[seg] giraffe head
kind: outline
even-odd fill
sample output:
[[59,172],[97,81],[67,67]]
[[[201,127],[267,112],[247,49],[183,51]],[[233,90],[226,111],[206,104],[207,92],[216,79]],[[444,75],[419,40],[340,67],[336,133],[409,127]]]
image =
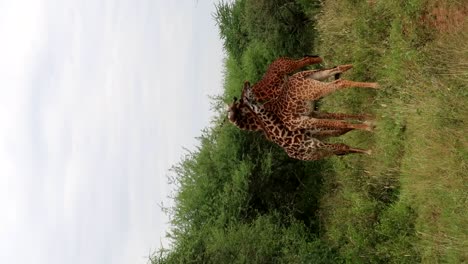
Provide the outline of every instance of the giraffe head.
[[254,114],[250,111],[248,106],[245,103],[245,96],[244,94],[246,90],[250,91],[250,84],[247,80],[244,84],[244,87],[241,98],[238,100],[237,96],[233,98],[233,102],[231,105],[227,105],[227,116],[230,122],[241,129],[245,130],[254,131],[262,130],[260,125],[257,119]]
[[244,84],[243,89],[241,95],[241,102],[245,105],[249,103],[257,103],[257,98],[250,83],[251,82],[246,81]]
[[[236,124],[237,121],[242,118],[243,111],[244,112],[246,112],[243,106],[244,105],[243,100],[243,96],[245,88],[244,88],[240,99],[239,101],[237,97],[233,97],[233,101],[231,105],[227,105],[228,119],[229,119],[231,123]],[[249,88],[251,84],[247,81],[244,82],[244,87],[248,86]]]
[[234,97],[233,99],[233,103],[230,105],[226,104],[226,106],[227,116],[230,122],[235,123],[236,120],[238,115],[239,115],[239,103],[237,97]]

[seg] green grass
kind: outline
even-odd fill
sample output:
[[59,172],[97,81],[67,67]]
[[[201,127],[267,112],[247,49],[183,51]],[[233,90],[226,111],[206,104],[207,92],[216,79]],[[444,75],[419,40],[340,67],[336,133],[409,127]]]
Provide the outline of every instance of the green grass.
[[382,87],[378,92],[359,89],[351,89],[333,94],[323,100],[322,107],[328,111],[367,112],[375,115],[377,128],[374,134],[363,132],[353,132],[338,140],[352,146],[373,148],[373,157],[352,156],[331,159],[334,170],[325,183],[320,212],[323,238],[331,245],[339,248],[340,254],[351,263],[385,262],[394,263],[462,263],[468,261],[468,218],[466,212],[468,205],[468,132],[468,25],[466,17],[449,21],[452,27],[445,27],[443,19],[440,26],[430,20],[433,8],[442,7],[449,20],[452,13],[463,6],[463,1],[372,1],[343,0],[339,1],[325,1],[317,26],[320,35],[318,50],[329,66],[353,62],[355,67],[342,77],[353,80],[378,81]]

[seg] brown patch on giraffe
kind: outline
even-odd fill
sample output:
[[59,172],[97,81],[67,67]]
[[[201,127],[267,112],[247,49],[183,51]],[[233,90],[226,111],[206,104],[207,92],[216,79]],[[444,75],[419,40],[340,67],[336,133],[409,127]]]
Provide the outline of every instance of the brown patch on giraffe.
[[295,136],[293,139],[293,143],[295,144],[299,144],[301,141],[301,137],[299,136]]
[[272,131],[274,135],[279,136],[281,135],[281,133],[280,129],[276,126],[274,126],[273,131]]
[[433,6],[429,7],[427,11],[421,16],[420,20],[422,24],[430,27],[441,33],[452,33],[457,32],[463,29],[463,24],[468,21],[468,5],[454,6],[450,6],[446,3],[435,2]]

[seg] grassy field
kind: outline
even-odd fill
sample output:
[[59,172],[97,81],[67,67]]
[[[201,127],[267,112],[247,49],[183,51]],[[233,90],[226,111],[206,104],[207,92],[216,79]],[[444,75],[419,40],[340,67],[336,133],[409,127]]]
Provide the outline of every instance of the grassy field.
[[365,263],[386,260],[391,263],[468,263],[468,123],[468,9],[464,1],[445,1],[419,0],[397,1],[372,0],[366,1],[346,0],[324,1],[323,10],[319,15],[317,28],[320,36],[316,43],[317,51],[325,60],[327,66],[352,63],[356,66],[342,77],[346,79],[364,81],[378,81],[381,85],[380,92],[354,88],[336,93],[323,99],[321,108],[326,110],[360,113],[371,113],[376,117],[376,133],[352,132],[338,140],[352,146],[372,148],[374,154],[370,157],[362,156],[351,156],[331,159],[333,169],[329,172],[320,204],[320,218],[322,239],[335,248],[352,263],[359,262]]

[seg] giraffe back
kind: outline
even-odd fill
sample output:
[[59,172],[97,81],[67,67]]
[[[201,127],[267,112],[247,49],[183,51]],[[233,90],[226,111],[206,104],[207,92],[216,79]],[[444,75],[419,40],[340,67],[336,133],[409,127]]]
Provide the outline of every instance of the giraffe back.
[[253,92],[256,96],[257,100],[262,101],[267,101],[272,99],[276,99],[281,93],[283,89],[283,85],[285,82],[285,77],[290,74],[299,69],[311,64],[323,62],[321,58],[317,56],[307,56],[303,58],[298,60],[285,57],[278,58],[270,64],[266,72],[260,81],[255,84],[252,88]]

